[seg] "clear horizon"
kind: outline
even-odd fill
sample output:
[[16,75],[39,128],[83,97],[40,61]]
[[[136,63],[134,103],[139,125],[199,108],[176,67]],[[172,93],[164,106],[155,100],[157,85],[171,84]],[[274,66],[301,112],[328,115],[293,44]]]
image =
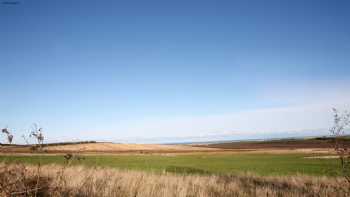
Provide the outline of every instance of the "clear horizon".
[[332,126],[332,108],[350,111],[350,25],[350,1],[338,1],[236,1],[130,1],[126,2],[108,1],[99,2],[87,1],[69,1],[19,0],[17,4],[0,3],[0,90],[2,94],[0,100],[0,128],[8,126],[16,137],[14,143],[24,143],[19,136],[26,134],[33,122],[44,128],[46,139],[53,141],[114,139],[118,140],[175,138],[217,136],[231,136],[238,139],[250,136],[288,136],[294,132],[298,136],[312,132],[322,135]]

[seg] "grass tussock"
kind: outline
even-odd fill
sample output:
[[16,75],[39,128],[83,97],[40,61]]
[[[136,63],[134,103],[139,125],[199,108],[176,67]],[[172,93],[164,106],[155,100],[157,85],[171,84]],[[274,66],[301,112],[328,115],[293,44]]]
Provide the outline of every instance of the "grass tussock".
[[[177,196],[181,197],[198,196],[202,197],[227,196],[336,196],[350,196],[350,188],[343,179],[337,178],[297,176],[281,177],[262,177],[248,174],[236,176],[196,175],[174,174],[166,172],[162,173],[155,173],[135,171],[127,171],[103,168],[90,168],[79,166],[64,167],[57,165],[51,165],[41,166],[39,175],[36,166],[30,166],[14,165],[8,166],[2,165],[1,168],[13,168],[13,170],[8,169],[3,172],[16,172],[11,174],[0,174],[1,183],[14,184],[8,188],[12,191],[1,191],[1,196],[77,196],[85,197],[92,196],[100,197],[106,196],[137,197],[168,197]],[[6,176],[8,180],[1,180]]]

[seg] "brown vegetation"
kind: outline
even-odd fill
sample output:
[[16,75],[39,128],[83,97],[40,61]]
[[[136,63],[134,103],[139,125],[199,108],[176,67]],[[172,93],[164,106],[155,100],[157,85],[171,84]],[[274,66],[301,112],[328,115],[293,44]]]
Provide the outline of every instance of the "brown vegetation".
[[[41,187],[37,190],[37,196],[45,196],[49,194],[52,196],[126,196],[154,197],[183,196],[200,196],[204,197],[215,196],[350,196],[350,188],[342,185],[343,179],[320,177],[308,177],[304,176],[284,177],[260,177],[252,175],[233,176],[235,175],[219,176],[181,175],[177,175],[169,173],[150,173],[134,171],[124,171],[112,169],[90,168],[79,166],[67,167],[62,170],[62,166],[52,165],[41,167],[39,179]],[[27,182],[23,183],[25,185],[35,184],[37,179],[36,166],[27,166],[25,171]],[[12,193],[23,193],[26,186],[12,188]],[[17,179],[19,175],[11,175],[9,179]],[[6,196],[6,192],[1,194]],[[13,181],[9,180],[6,183]]]

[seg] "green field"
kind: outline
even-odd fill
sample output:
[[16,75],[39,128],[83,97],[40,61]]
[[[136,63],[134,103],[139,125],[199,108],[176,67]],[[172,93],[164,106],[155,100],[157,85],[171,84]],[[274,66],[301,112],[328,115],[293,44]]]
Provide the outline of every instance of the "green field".
[[[80,165],[106,167],[125,169],[141,170],[159,172],[193,173],[206,174],[229,174],[249,172],[260,175],[292,175],[301,174],[323,176],[321,175],[332,176],[337,176],[339,169],[339,164],[337,159],[309,159],[304,157],[313,156],[309,154],[242,154],[220,154],[216,155],[204,154],[182,155],[160,156],[162,155],[123,155],[113,156],[109,155],[99,156],[84,156],[85,160],[73,162],[73,165],[79,164]],[[43,164],[49,164],[54,163],[63,164],[64,160],[63,156],[52,156],[47,155],[43,156],[0,156],[0,161],[5,162],[24,162],[33,164],[40,161]]]

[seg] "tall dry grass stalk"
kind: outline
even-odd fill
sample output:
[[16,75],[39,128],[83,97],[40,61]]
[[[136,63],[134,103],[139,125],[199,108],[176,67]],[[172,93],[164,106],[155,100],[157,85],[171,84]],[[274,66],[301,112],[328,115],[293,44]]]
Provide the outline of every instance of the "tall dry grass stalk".
[[[112,196],[129,197],[180,197],[197,196],[202,197],[227,196],[331,196],[350,196],[350,187],[345,187],[341,183],[344,179],[324,177],[293,176],[285,177],[261,177],[247,174],[238,176],[221,176],[183,175],[179,175],[168,173],[163,174],[137,171],[126,171],[113,169],[99,168],[89,168],[81,166],[74,166],[66,167],[62,172],[62,166],[56,165],[47,165],[41,167],[40,176],[44,187],[37,196],[79,196],[108,197]],[[36,176],[36,166],[26,166],[26,175],[29,180],[31,175]]]

